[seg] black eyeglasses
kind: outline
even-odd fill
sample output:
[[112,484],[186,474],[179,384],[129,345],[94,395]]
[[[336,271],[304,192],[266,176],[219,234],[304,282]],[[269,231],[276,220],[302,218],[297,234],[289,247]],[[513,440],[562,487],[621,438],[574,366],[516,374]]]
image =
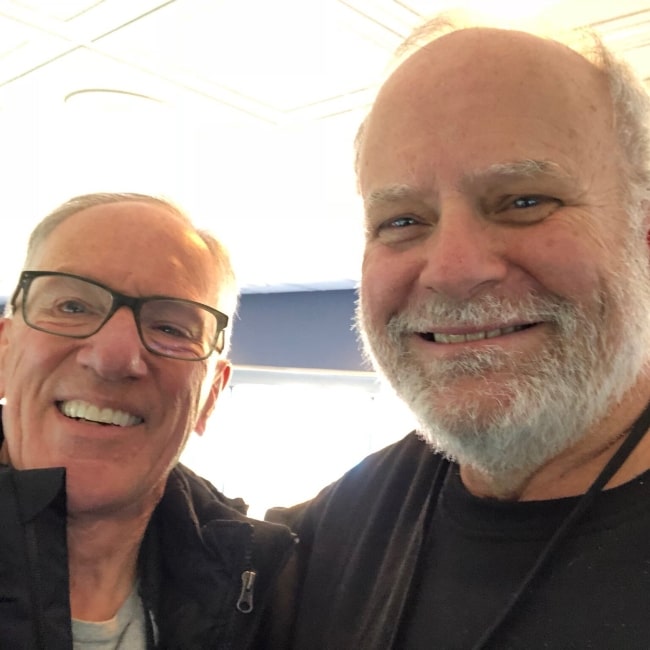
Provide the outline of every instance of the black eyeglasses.
[[224,346],[224,331],[228,323],[228,316],[209,306],[194,301],[163,296],[133,297],[117,292],[98,282],[69,273],[42,271],[23,271],[11,300],[11,305],[15,312],[18,297],[22,290],[22,316],[28,326],[47,333],[74,338],[87,338],[98,332],[120,307],[125,306],[132,310],[140,338],[145,348],[153,354],[181,360],[198,361],[208,358],[213,350],[222,351]]

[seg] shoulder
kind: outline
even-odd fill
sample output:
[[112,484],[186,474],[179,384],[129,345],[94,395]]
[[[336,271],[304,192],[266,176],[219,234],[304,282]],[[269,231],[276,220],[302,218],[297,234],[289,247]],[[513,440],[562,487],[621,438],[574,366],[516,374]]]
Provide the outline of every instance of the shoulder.
[[406,494],[419,484],[430,485],[432,473],[442,460],[415,432],[411,432],[399,441],[370,455],[343,475],[340,479],[326,487],[313,499],[287,508],[274,508],[268,511],[266,517],[270,521],[283,523],[297,532],[301,538],[312,528],[324,520],[336,520],[341,522],[365,515],[372,506],[381,500],[384,508],[393,504],[398,508],[405,503]]
[[260,548],[264,557],[270,549],[272,556],[276,553],[283,554],[294,545],[294,536],[285,526],[249,518],[246,514],[248,506],[243,499],[227,497],[213,486],[208,480],[201,477],[179,463],[172,471],[168,479],[166,489],[158,508],[159,514],[165,522],[172,521],[175,529],[183,522],[195,531],[195,536],[206,542],[222,543],[226,538],[236,540],[236,547],[248,541],[253,543],[255,548]]
[[243,499],[227,497],[214,486],[211,482],[195,473],[187,467],[179,463],[174,468],[169,475],[162,501],[163,504],[171,504],[184,509],[188,508],[194,511],[199,519],[225,518],[245,521],[248,507]]
[[[163,639],[211,638],[210,643],[169,645],[175,647],[220,647],[221,634],[228,628],[223,622],[228,620],[237,642],[233,647],[247,647],[262,621],[262,614],[278,597],[280,582],[287,591],[293,586],[288,580],[280,581],[280,576],[288,572],[296,548],[295,535],[285,526],[251,519],[246,516],[246,506],[242,500],[227,498],[209,482],[182,465],[178,465],[170,472],[164,494],[154,513],[141,555],[141,588],[147,602],[151,603],[158,621],[165,621]],[[246,576],[251,591],[243,601],[243,581]],[[280,606],[274,606],[275,616],[288,616]]]
[[295,535],[284,525],[256,520],[246,516],[246,504],[240,499],[227,498],[209,482],[182,465],[178,465],[170,474],[164,494],[154,513],[153,526],[157,531],[164,552],[168,555],[184,558],[195,557],[197,565],[203,562],[211,563],[216,559],[223,564],[222,569],[229,572],[239,580],[242,572],[253,567],[268,576],[274,576],[287,561],[295,547]]

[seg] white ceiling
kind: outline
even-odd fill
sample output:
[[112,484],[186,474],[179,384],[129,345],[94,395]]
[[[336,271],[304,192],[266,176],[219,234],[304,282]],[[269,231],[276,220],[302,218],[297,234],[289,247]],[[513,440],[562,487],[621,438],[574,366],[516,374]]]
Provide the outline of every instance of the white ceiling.
[[544,0],[440,2],[407,0],[0,0],[0,226],[4,235],[0,263],[0,296],[10,292],[21,264],[25,238],[36,221],[57,204],[75,194],[93,191],[138,191],[163,194],[185,207],[197,222],[223,238],[230,247],[245,292],[352,287],[357,281],[362,242],[361,215],[352,172],[352,140],[394,47],[423,16],[455,6],[488,8],[504,21],[514,18],[560,20],[564,26],[595,24],[614,48],[622,51],[645,78],[650,78],[650,10],[646,0]]

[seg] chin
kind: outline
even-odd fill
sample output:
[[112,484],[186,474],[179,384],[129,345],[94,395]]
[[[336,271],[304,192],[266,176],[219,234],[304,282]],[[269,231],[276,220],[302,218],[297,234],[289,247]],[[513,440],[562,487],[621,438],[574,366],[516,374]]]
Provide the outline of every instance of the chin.
[[85,463],[83,467],[69,466],[66,471],[66,492],[68,515],[91,513],[99,513],[115,509],[115,504],[124,501],[128,502],[129,498],[126,493],[124,477],[118,476],[105,467],[94,467]]

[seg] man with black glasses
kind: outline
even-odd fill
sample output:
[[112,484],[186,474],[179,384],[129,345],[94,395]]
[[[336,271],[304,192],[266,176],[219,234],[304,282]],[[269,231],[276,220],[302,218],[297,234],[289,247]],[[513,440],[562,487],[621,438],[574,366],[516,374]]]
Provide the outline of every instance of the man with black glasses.
[[207,419],[229,378],[228,325],[237,305],[236,281],[225,249],[214,237],[196,229],[184,214],[164,200],[137,194],[98,194],[73,198],[44,219],[31,234],[24,268],[0,329],[0,395],[4,396],[0,477],[0,646],[19,649],[148,648],[186,649],[272,647],[266,631],[260,629],[260,614],[271,595],[274,579],[289,559],[294,543],[287,528],[248,520],[242,513],[242,501],[226,499],[207,483],[177,463],[190,432],[204,433]]

